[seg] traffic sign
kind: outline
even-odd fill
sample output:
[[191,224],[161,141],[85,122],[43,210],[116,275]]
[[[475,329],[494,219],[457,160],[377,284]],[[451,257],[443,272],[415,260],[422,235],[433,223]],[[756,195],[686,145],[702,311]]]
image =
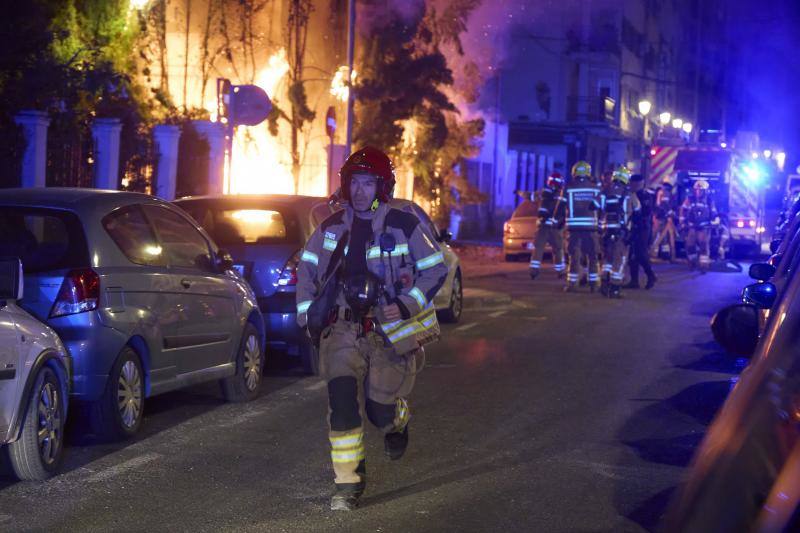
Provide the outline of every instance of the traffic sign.
[[229,108],[230,110],[230,122],[233,127],[241,125],[250,126],[256,126],[265,120],[270,114],[272,107],[271,101],[264,89],[255,85],[236,85],[231,87]]
[[335,111],[333,106],[330,106],[327,111],[326,120],[326,132],[329,137],[333,137],[337,127],[335,115]]

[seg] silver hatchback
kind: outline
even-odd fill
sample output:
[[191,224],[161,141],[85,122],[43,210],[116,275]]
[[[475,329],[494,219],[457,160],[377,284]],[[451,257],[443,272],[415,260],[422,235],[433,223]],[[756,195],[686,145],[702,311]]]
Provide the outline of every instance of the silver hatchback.
[[245,401],[258,395],[263,367],[264,324],[254,295],[247,283],[233,270],[231,260],[188,215],[174,205],[143,194],[80,189],[41,188],[0,190],[0,256],[21,258],[24,266],[26,291],[21,306],[55,330],[63,341],[74,363],[72,398],[88,404],[95,432],[107,438],[133,435],[141,425],[144,398],[190,385],[219,379],[226,400]]

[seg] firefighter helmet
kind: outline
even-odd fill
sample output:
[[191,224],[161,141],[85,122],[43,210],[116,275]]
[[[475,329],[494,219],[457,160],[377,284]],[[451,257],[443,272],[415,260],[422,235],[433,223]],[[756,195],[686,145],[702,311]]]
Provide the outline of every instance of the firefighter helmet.
[[354,174],[363,173],[375,176],[378,180],[376,197],[379,201],[387,203],[392,199],[396,181],[394,167],[388,156],[382,151],[371,146],[367,146],[350,155],[345,162],[340,171],[341,194],[345,200],[350,201],[350,182]]
[[700,179],[700,180],[695,181],[693,188],[695,190],[707,191],[710,187],[708,181]]
[[631,171],[627,167],[623,166],[619,166],[612,174],[612,179],[620,182],[626,185],[630,182],[631,175]]
[[584,161],[577,161],[573,166],[571,170],[572,177],[576,177],[580,176],[590,178],[592,170],[591,166],[588,162]]
[[564,183],[564,178],[559,172],[555,171],[548,176],[547,185],[552,188],[559,188],[563,187]]

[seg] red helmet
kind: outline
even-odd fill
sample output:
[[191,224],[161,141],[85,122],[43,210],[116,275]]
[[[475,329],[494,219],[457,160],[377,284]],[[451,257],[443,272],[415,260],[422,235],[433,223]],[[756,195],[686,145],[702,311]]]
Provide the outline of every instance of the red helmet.
[[549,176],[547,180],[547,185],[552,188],[559,188],[563,187],[564,183],[564,179],[562,175],[558,172],[554,170]]
[[350,184],[352,176],[359,173],[371,174],[378,178],[377,191],[377,199],[382,202],[387,203],[391,200],[396,182],[393,164],[387,155],[377,148],[367,146],[351,154],[347,159],[339,172],[342,196],[345,200],[350,201]]

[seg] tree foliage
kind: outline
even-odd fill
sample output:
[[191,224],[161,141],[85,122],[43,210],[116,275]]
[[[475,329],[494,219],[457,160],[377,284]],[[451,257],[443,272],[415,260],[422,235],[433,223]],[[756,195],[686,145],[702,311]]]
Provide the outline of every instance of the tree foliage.
[[[481,0],[450,0],[445,2],[428,2],[423,16],[414,21],[392,18],[387,24],[375,29],[369,38],[360,62],[360,82],[357,88],[357,120],[354,138],[357,145],[371,144],[388,151],[401,168],[406,167],[413,172],[415,194],[431,202],[433,219],[446,224],[450,212],[463,204],[481,201],[483,197],[460,175],[460,166],[466,158],[474,157],[479,149],[477,142],[483,134],[483,120],[463,120],[453,101],[455,78],[444,48],[451,45],[457,54],[464,55],[459,36],[466,28],[466,19]],[[436,6],[443,3],[446,7],[440,12]]]

